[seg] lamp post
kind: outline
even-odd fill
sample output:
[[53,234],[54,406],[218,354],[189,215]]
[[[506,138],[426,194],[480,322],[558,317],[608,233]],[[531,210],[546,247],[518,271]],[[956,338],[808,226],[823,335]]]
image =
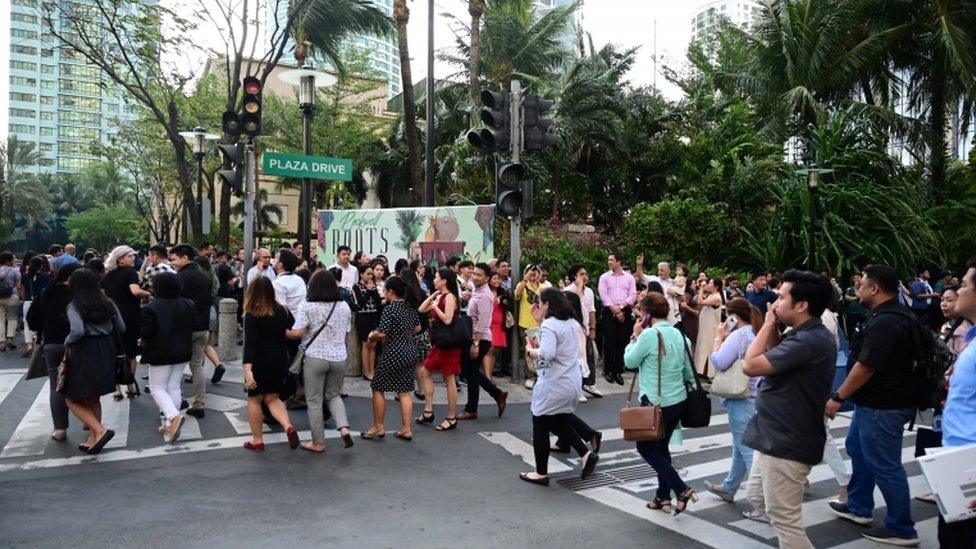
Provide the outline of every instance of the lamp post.
[[[300,68],[282,72],[279,76],[280,80],[286,83],[299,86],[299,104],[302,114],[302,138],[304,155],[311,155],[312,151],[311,134],[311,122],[314,110],[316,88],[325,87],[335,84],[337,80],[334,75],[321,71],[315,71],[310,65],[306,64]],[[299,202],[299,241],[303,247],[303,257],[311,268],[312,263],[311,224],[312,211],[311,204],[312,200],[311,183],[308,178],[302,178]]]
[[[196,191],[197,197],[197,207],[201,223],[201,228],[202,234],[209,234],[209,226],[205,226],[203,222],[204,218],[202,183],[202,161],[206,154],[207,150],[207,142],[219,139],[218,135],[207,133],[202,126],[197,125],[192,131],[180,132],[180,134],[191,148],[194,158],[197,163],[197,187]],[[185,210],[189,213],[189,205],[187,205]],[[189,215],[185,216],[189,219]]]
[[827,168],[819,168],[816,163],[810,163],[808,167],[796,171],[796,175],[803,175],[807,176],[807,184],[810,195],[810,225],[808,233],[808,246],[806,264],[808,270],[815,272],[816,268],[815,261],[815,248],[817,224],[818,223],[817,216],[819,209],[818,197],[819,185],[819,175],[824,174],[831,173],[835,170]]

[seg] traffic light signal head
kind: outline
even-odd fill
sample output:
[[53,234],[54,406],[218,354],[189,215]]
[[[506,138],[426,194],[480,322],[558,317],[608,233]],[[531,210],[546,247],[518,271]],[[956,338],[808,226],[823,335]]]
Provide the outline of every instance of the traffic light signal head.
[[553,101],[541,99],[535,96],[527,96],[523,102],[523,126],[525,151],[540,151],[558,142],[558,137],[551,131],[555,120],[544,116],[554,105]]
[[243,109],[241,117],[241,125],[244,133],[250,136],[256,136],[260,134],[261,129],[262,100],[261,96],[263,85],[259,79],[252,76],[248,76],[243,80],[244,97],[242,105]]
[[222,120],[222,131],[226,134],[236,136],[240,134],[242,130],[241,127],[241,121],[239,116],[236,112],[231,110],[223,113]]
[[525,170],[524,165],[517,163],[509,163],[501,166],[498,170],[496,180],[496,211],[501,215],[509,217],[513,217],[518,214],[523,202],[523,197],[521,188],[521,184],[525,174]]
[[467,135],[468,141],[483,154],[489,154],[503,151],[508,149],[511,140],[510,97],[509,93],[484,90],[480,97],[483,107],[478,115],[487,128],[479,130],[471,130]]
[[230,164],[231,169],[227,170],[220,170],[216,173],[222,181],[231,188],[236,196],[242,196],[244,191],[244,152],[242,143],[234,143],[230,144],[220,144],[219,148],[225,161]]

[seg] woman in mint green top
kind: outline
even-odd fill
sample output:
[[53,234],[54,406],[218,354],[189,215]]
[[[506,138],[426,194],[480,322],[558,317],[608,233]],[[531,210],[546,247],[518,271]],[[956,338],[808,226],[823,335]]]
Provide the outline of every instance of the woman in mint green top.
[[[656,405],[661,406],[664,435],[659,441],[640,441],[635,444],[639,453],[657,473],[659,482],[655,498],[646,504],[649,509],[671,512],[671,491],[675,493],[677,502],[674,508],[674,515],[683,512],[689,500],[697,501],[697,496],[681,479],[672,464],[668,443],[684,412],[687,398],[685,382],[694,382],[694,373],[690,355],[690,343],[680,331],[667,322],[669,304],[662,294],[650,291],[640,302],[638,307],[650,324],[645,328],[645,322],[637,322],[630,343],[625,349],[624,358],[625,367],[629,370],[637,370],[641,404],[645,406]],[[659,365],[661,382],[659,390],[658,377]],[[658,352],[663,342],[663,354]]]

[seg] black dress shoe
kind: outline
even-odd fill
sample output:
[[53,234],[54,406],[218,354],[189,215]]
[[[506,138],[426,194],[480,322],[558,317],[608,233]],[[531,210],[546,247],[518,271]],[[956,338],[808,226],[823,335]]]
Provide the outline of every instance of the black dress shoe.
[[220,382],[226,371],[226,368],[222,365],[217,365],[211,379],[211,383],[215,384]]
[[183,399],[182,401],[181,399],[180,410],[184,410],[190,407],[187,400]]
[[605,380],[610,383],[614,383],[615,381],[613,374],[607,373],[604,376]]
[[596,452],[591,452],[586,460],[581,472],[580,478],[585,479],[590,476],[593,472],[599,460],[599,456]]
[[614,381],[619,385],[624,385],[624,380],[622,374],[616,374],[615,377]]
[[185,414],[201,419],[205,417],[205,412],[203,408],[188,408]]
[[549,486],[550,480],[548,476],[543,477],[539,478],[534,478],[530,477],[528,473],[523,472],[518,475],[520,479],[527,482],[544,486]]

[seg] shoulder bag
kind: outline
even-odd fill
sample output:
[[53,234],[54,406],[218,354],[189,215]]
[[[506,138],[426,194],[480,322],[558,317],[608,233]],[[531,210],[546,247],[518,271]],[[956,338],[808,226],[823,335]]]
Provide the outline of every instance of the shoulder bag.
[[324,322],[312,336],[307,343],[299,345],[294,358],[289,368],[289,372],[292,374],[299,375],[302,371],[307,347],[313,343],[321,332],[327,325],[333,314],[336,307],[337,302],[333,302],[332,307]]
[[[744,353],[740,353],[740,355],[729,368],[723,371],[715,370],[715,374],[711,384],[711,393],[717,396],[732,399],[742,399],[751,397],[750,378],[743,373]],[[750,329],[747,326],[743,329]]]
[[48,377],[48,371],[44,354],[42,333],[38,333],[34,346],[29,368],[25,378],[27,380],[44,377]]
[[130,365],[130,361],[126,355],[126,351],[124,345],[121,335],[118,330],[114,325],[114,318],[112,330],[116,347],[116,356],[114,357],[115,377],[115,381],[117,385],[130,385],[136,383],[135,376]]
[[451,323],[446,324],[437,319],[432,322],[429,331],[431,344],[440,349],[463,349],[468,345],[472,339],[470,324],[464,321],[460,314],[460,309],[457,309]]
[[[710,424],[711,410],[711,400],[708,391],[702,387],[700,376],[696,374],[694,384],[687,382],[685,384],[687,395],[686,405],[681,421],[682,427],[695,428],[706,427]],[[687,338],[682,337],[685,349],[693,368],[694,361],[689,348]]]
[[639,371],[635,372],[628,394],[626,406],[620,410],[619,417],[620,427],[623,432],[623,438],[628,441],[660,441],[664,435],[664,426],[660,404],[662,397],[662,380],[663,358],[665,353],[663,338],[659,330],[657,334],[658,340],[658,404],[650,406],[643,406],[633,407],[632,403],[634,390]]

